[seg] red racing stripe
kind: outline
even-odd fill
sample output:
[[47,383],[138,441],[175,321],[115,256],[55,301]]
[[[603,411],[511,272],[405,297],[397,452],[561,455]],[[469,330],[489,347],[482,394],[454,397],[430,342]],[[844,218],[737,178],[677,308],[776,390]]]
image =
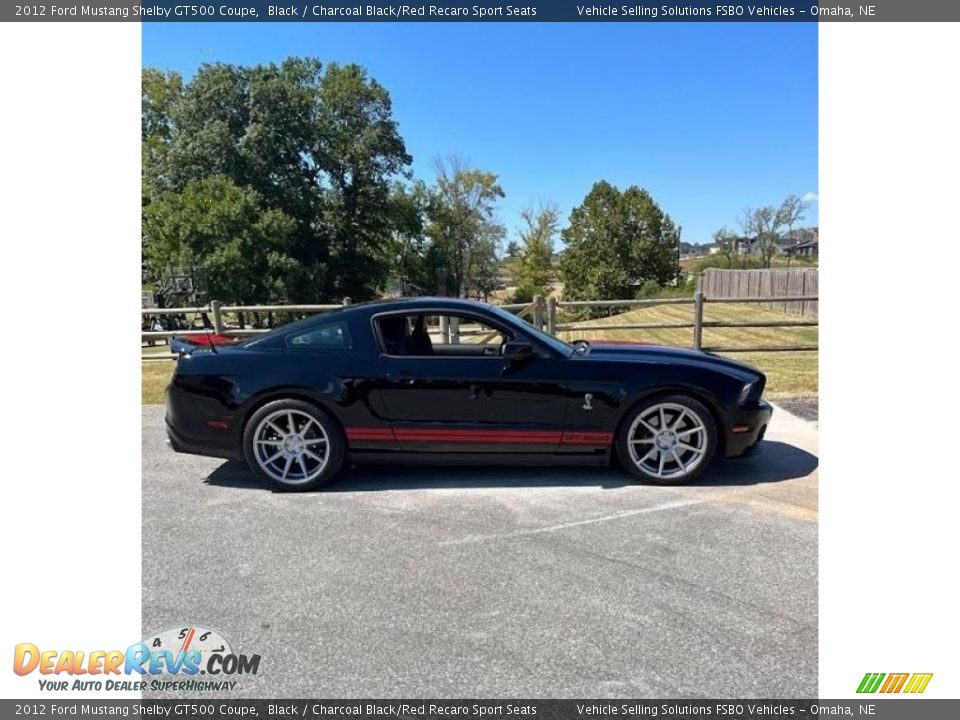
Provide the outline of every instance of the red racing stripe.
[[560,441],[562,433],[553,431],[492,430],[480,429],[439,429],[399,428],[394,430],[397,441],[424,442],[506,443],[533,443],[554,444]]
[[402,442],[541,444],[609,445],[612,441],[612,433],[606,432],[579,431],[567,432],[555,431],[521,430],[468,429],[456,428],[397,428],[393,430],[380,427],[353,427],[345,429],[348,440],[381,441],[396,440]]
[[390,441],[394,439],[393,432],[390,428],[374,427],[347,427],[346,432],[348,440]]
[[562,444],[608,445],[612,442],[613,434],[609,432],[575,431],[571,432],[564,432],[561,441]]

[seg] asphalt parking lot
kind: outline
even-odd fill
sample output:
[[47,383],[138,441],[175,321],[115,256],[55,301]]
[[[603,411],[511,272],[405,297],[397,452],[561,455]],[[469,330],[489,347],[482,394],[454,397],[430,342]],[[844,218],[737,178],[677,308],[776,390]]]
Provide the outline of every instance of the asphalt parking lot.
[[673,488],[633,485],[621,471],[586,468],[358,468],[346,472],[324,491],[306,494],[273,493],[240,464],[172,453],[164,444],[163,407],[143,407],[143,630],[147,633],[188,623],[222,630],[238,651],[263,656],[258,675],[238,677],[234,697],[816,697],[817,683],[817,451],[815,426],[785,412],[775,412],[762,454],[719,464],[697,485]]

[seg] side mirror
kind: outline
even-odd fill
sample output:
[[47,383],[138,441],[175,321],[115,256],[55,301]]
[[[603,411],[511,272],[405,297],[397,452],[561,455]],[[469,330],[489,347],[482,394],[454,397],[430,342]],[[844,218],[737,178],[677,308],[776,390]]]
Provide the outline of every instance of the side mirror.
[[514,363],[523,362],[533,358],[535,355],[533,345],[527,342],[519,341],[510,341],[504,344],[503,353],[504,358]]

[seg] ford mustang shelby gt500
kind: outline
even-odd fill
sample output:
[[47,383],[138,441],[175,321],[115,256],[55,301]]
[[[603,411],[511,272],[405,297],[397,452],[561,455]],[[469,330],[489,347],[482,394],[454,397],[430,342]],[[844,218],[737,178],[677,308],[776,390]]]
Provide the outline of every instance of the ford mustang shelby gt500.
[[422,462],[528,464],[608,464],[615,458],[633,477],[661,485],[688,482],[704,473],[716,456],[741,456],[761,441],[771,416],[771,407],[761,400],[766,376],[745,364],[697,351],[649,345],[563,343],[504,310],[477,302],[439,298],[418,298],[356,305],[294,323],[234,346],[200,348],[181,356],[167,391],[166,423],[170,445],[179,452],[243,459],[260,478],[284,490],[304,490],[328,482],[344,464]]

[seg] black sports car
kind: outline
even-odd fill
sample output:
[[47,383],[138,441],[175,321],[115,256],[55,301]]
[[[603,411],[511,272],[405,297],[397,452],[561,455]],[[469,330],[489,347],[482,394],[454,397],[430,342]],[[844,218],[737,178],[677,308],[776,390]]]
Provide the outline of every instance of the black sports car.
[[564,343],[502,309],[471,301],[435,297],[361,304],[291,324],[239,345],[199,349],[180,358],[168,389],[166,418],[169,441],[175,451],[244,459],[258,476],[284,490],[315,488],[332,478],[347,460],[357,463],[425,462],[527,464],[608,464],[615,457],[636,478],[659,484],[685,483],[701,475],[717,455],[732,457],[744,454],[762,439],[773,410],[761,398],[766,376],[747,365],[699,351],[647,345]]

